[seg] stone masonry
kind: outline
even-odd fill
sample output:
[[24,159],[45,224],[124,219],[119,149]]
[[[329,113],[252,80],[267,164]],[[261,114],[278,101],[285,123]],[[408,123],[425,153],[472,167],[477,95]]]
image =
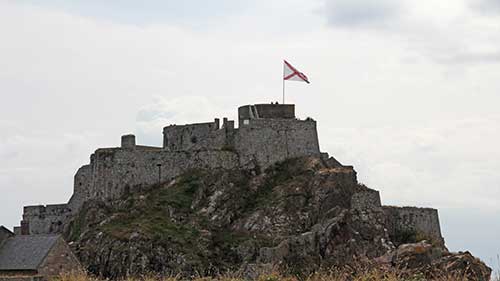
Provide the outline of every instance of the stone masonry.
[[[294,157],[309,156],[319,157],[332,166],[344,166],[335,159],[320,151],[316,123],[313,119],[300,120],[295,117],[295,105],[268,104],[244,105],[238,109],[238,128],[235,128],[235,122],[226,118],[221,123],[218,118],[211,122],[182,125],[171,125],[163,128],[163,147],[154,147],[137,145],[135,135],[122,135],[121,146],[116,148],[99,148],[90,156],[90,163],[81,167],[74,176],[74,193],[67,204],[25,207],[20,229],[21,234],[40,234],[61,233],[64,226],[87,200],[112,200],[145,186],[170,181],[187,170],[196,168],[251,169],[263,170],[275,163]],[[433,212],[426,209],[397,209],[383,209],[391,219],[390,224],[392,228],[411,227],[420,229],[441,239],[437,211]],[[381,206],[378,191],[357,196],[353,203],[357,206]],[[413,214],[421,219],[407,219],[408,214]]]

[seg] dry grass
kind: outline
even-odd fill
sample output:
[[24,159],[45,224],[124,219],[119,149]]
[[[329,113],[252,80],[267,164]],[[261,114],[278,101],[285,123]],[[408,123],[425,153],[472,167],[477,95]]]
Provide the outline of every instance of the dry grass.
[[[257,277],[256,281],[428,281],[432,280],[437,281],[467,281],[467,279],[462,276],[448,276],[432,279],[427,279],[419,274],[409,277],[397,272],[389,270],[381,270],[376,269],[355,273],[339,270],[333,270],[329,272],[316,273],[304,278],[300,279],[294,276],[284,276],[276,272],[275,273],[263,274]],[[148,276],[130,277],[121,280],[124,281],[176,281],[185,280],[188,278],[182,278],[178,276],[162,277],[152,275]],[[227,274],[216,277],[195,277],[189,278],[189,280],[198,281],[242,281],[249,280],[237,275]],[[77,275],[63,275],[56,279],[59,281],[103,281],[101,279],[82,274]],[[497,277],[491,281],[500,281]]]

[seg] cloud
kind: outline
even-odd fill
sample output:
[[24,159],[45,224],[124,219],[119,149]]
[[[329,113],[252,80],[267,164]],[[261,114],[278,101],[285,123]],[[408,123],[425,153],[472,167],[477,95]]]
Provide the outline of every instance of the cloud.
[[210,2],[193,0],[176,1],[170,0],[149,0],[139,1],[125,0],[121,1],[115,0],[101,1],[97,0],[77,1],[73,1],[49,0],[41,2],[39,1],[29,0],[22,3],[66,11],[75,15],[94,18],[102,20],[128,24],[146,25],[150,24],[169,23],[186,25],[196,27],[200,27],[214,21],[218,21],[234,13],[241,13],[247,5],[247,1],[237,0],[215,0]]
[[500,15],[500,2],[496,0],[479,0],[475,1],[470,1],[469,5],[473,8],[485,15],[493,16],[497,16]]
[[23,205],[64,203],[70,198],[73,188],[73,175],[80,166],[89,162],[89,156],[92,151],[90,147],[96,148],[98,144],[103,142],[103,138],[91,133],[83,132],[76,134],[68,134],[57,132],[50,132],[41,133],[24,130],[14,133],[6,133],[3,129],[9,129],[4,124],[0,123],[0,170],[0,191],[3,195],[0,199],[0,205],[2,209],[0,213],[0,224],[9,226],[18,225],[21,217]]
[[[354,164],[359,173],[360,180],[369,186],[380,190],[385,204],[410,205],[425,205],[438,208],[461,208],[468,207],[487,212],[500,212],[498,201],[500,197],[500,176],[495,169],[500,166],[500,152],[496,147],[496,140],[500,138],[500,132],[494,129],[500,121],[500,116],[491,116],[486,118],[470,118],[454,120],[438,120],[429,125],[406,127],[373,127],[362,130],[342,129],[330,129],[323,138],[323,146],[345,164]],[[337,141],[329,143],[330,138]]]
[[325,11],[329,24],[333,26],[348,27],[370,27],[368,28],[378,27],[386,25],[391,21],[400,17],[403,6],[401,0],[326,0],[325,7]]
[[496,64],[500,63],[500,52],[490,53],[474,53],[458,53],[452,54],[445,56],[436,57],[435,60],[440,63],[445,64],[469,64],[467,65],[476,64],[492,64],[490,63]]
[[371,33],[387,40],[385,44],[402,44],[412,51],[416,51],[422,56],[433,61],[438,64],[463,67],[471,65],[491,64],[500,62],[500,36],[498,32],[498,22],[477,14],[477,10],[482,10],[489,13],[500,13],[500,1],[484,0],[472,2],[466,0],[425,2],[418,2],[403,0],[384,0],[380,1],[372,0],[325,0],[324,15],[330,28],[355,33]]

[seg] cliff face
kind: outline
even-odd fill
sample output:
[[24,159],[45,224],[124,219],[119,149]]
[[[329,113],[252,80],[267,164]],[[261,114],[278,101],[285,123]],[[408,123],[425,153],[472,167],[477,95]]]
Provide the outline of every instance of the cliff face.
[[[278,268],[289,273],[306,274],[322,267],[360,263],[399,267],[409,271],[418,270],[433,275],[438,268],[442,271],[454,271],[470,276],[471,280],[486,280],[491,271],[483,264],[469,255],[450,254],[444,246],[437,222],[424,211],[414,219],[415,212],[381,207],[378,192],[359,184],[353,168],[334,165],[315,157],[294,158],[274,165],[262,172],[250,169],[192,169],[170,181],[146,187],[108,202],[98,201],[86,202],[76,217],[66,226],[65,235],[78,256],[91,272],[108,277],[117,277],[153,272],[162,274],[205,275],[236,271],[250,277],[257,272],[271,268]],[[460,265],[464,261],[469,265],[449,267],[447,261]]]

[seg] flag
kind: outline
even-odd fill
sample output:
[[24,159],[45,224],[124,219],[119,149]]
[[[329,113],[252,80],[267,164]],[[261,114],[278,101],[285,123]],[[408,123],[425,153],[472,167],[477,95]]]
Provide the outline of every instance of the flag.
[[300,72],[285,60],[284,61],[284,73],[283,71],[284,76],[283,79],[286,80],[300,81],[310,83],[306,75],[301,72]]

